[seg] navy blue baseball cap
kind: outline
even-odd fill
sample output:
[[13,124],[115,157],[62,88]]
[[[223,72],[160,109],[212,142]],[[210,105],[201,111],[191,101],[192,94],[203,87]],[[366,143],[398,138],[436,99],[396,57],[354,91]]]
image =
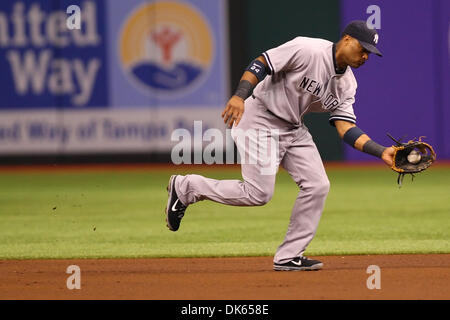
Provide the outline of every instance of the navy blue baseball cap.
[[368,51],[382,57],[382,53],[376,48],[379,38],[377,31],[368,27],[366,22],[361,20],[356,20],[349,23],[345,28],[342,35],[348,35],[358,40],[362,47]]

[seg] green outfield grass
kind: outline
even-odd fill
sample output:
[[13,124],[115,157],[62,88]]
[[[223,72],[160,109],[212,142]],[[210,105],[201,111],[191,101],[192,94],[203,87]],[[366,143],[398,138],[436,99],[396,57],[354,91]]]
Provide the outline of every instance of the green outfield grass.
[[[128,171],[111,172],[23,173],[0,173],[0,259],[128,257],[249,256],[272,255],[284,237],[291,209],[297,194],[297,187],[285,171],[278,174],[274,197],[267,206],[250,208],[226,206],[207,201],[190,206],[178,232],[171,232],[166,228],[163,213],[167,198],[166,187],[171,171]],[[396,175],[388,169],[367,169],[355,167],[354,169],[328,169],[331,188],[317,234],[306,253],[312,255],[410,253],[450,253],[450,168],[435,167],[417,176],[414,183],[406,176],[402,189],[396,187]],[[219,179],[240,179],[239,170],[205,170],[194,166],[188,171]],[[186,173],[185,169],[178,169],[178,173]]]

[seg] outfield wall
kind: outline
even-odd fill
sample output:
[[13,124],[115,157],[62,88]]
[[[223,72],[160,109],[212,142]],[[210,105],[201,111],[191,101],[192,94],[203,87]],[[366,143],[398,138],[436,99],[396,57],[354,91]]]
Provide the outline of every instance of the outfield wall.
[[[0,2],[0,162],[37,162],[142,161],[170,161],[170,152],[176,143],[171,135],[175,129],[194,130],[194,121],[202,120],[203,131],[213,128],[225,129],[220,114],[231,93],[235,89],[243,70],[255,56],[298,35],[338,40],[341,28],[353,19],[367,20],[372,15],[367,9],[374,4],[380,8],[380,47],[384,54],[383,58],[371,56],[369,62],[355,73],[359,84],[354,108],[359,126],[380,143],[388,145],[387,131],[398,138],[408,133],[408,138],[423,136],[435,147],[439,159],[450,159],[450,2],[445,0],[416,0],[410,1],[326,0],[307,4],[296,0],[283,0],[282,5],[272,6],[270,1],[185,0],[181,1],[132,0],[128,1],[102,0],[13,0]],[[344,145],[328,122],[326,114],[312,114],[305,119],[324,160],[376,160]],[[68,30],[66,22],[69,15],[66,10],[69,5],[79,5],[82,14],[81,30]]]
[[[371,56],[367,64],[354,72],[358,82],[358,87],[355,106],[358,124],[362,128],[374,139],[386,145],[392,142],[387,136],[387,132],[398,138],[407,135],[407,139],[425,136],[424,140],[433,145],[439,159],[450,159],[450,0],[394,0],[341,0],[341,27],[349,21],[371,16],[365,12],[370,5],[379,5],[381,18],[379,47],[384,57]],[[370,160],[371,156],[366,155],[345,146],[346,158],[350,160]]]

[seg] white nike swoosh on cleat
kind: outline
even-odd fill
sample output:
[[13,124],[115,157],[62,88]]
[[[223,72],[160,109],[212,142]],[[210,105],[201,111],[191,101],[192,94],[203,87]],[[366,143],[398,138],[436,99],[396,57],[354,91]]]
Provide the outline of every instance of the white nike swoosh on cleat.
[[293,260],[290,262],[298,266],[301,266],[302,265],[301,261],[297,262]]
[[173,210],[171,211],[177,211],[176,206],[179,200],[178,198],[173,205],[171,209]]

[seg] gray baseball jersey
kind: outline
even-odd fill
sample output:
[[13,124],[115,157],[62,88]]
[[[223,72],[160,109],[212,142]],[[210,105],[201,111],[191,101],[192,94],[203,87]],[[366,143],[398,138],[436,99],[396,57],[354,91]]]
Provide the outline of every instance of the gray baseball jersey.
[[254,95],[275,115],[291,123],[299,125],[303,122],[303,116],[310,112],[329,112],[331,124],[335,120],[343,120],[356,123],[356,119],[353,109],[355,98],[357,83],[351,68],[347,67],[343,72],[338,72],[335,57],[335,48],[333,43],[322,39],[303,37],[298,37],[286,43],[263,53],[269,67],[269,75],[254,89]]

